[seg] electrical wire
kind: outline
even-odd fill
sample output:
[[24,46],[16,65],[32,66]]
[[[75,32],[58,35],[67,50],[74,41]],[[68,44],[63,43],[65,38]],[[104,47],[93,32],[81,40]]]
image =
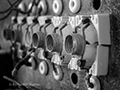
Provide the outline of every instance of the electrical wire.
[[[13,10],[11,8],[10,11],[6,14],[8,15],[3,16],[5,17],[0,18],[0,22],[1,21],[5,19],[11,14]],[[19,3],[16,5],[19,5],[20,1]]]
[[[0,13],[2,13],[8,11],[10,11],[6,14],[8,15],[3,16],[5,17],[0,18],[0,22],[1,21],[7,18],[12,12],[13,11],[17,11],[19,13],[23,14],[27,14],[29,17],[30,12],[31,12],[33,7],[35,3],[35,0],[33,0],[32,5],[29,11],[23,12],[25,11],[22,11],[19,9],[15,7],[13,9],[13,5],[10,9],[9,7],[8,10],[1,12]],[[17,7],[22,0],[20,0],[20,2],[16,5]]]
[[7,0],[8,3],[10,3],[8,4],[12,6],[12,2],[11,4],[10,0]]
[[21,2],[23,0],[18,0],[16,1],[7,9],[3,11],[0,11],[0,14],[3,14],[7,12],[13,8],[16,4]]
[[0,21],[4,20],[5,19],[10,15],[12,11],[10,11],[7,15],[1,18],[0,17]]
[[21,66],[25,64],[26,66],[26,64],[31,66],[31,65],[28,61],[31,56],[31,55],[35,50],[36,49],[32,49],[28,55],[27,55],[21,60],[16,64],[12,72],[12,75],[14,78]]

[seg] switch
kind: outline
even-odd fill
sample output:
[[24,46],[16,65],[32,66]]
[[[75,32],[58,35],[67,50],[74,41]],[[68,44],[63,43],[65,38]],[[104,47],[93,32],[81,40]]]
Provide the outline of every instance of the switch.
[[9,29],[5,28],[3,31],[3,36],[5,40],[11,40],[11,29]]
[[93,24],[94,25],[96,30],[97,30],[98,37],[98,41],[99,45],[111,45],[110,32],[110,21],[109,14],[98,14],[94,15],[91,15],[91,20]]

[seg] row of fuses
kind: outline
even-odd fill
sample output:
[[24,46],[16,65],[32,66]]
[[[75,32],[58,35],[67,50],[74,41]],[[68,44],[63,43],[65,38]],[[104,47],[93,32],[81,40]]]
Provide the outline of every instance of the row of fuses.
[[[85,33],[86,35],[86,40],[91,44],[93,44],[96,40],[96,39],[98,40],[98,44],[102,46],[107,45],[109,46],[111,44],[110,39],[110,30],[109,19],[109,15],[107,14],[103,14],[99,15],[92,15],[94,16],[90,18],[90,19],[92,23],[89,27],[88,31],[87,29]],[[59,26],[59,24],[61,24],[64,20],[62,16],[62,18],[60,17],[53,16],[51,19],[52,22],[54,26],[53,28]],[[78,18],[78,16],[74,16],[76,17],[68,17],[68,20],[71,26],[72,26],[73,23],[73,30],[74,32],[74,28],[77,26],[74,26],[75,21],[76,22]],[[45,20],[49,17],[40,17],[39,16],[38,21],[40,25],[41,26],[45,24]],[[34,23],[33,21],[34,17],[27,17],[27,22],[28,26],[33,24]],[[65,40],[68,40],[68,44],[66,44],[67,48],[66,46],[68,53],[71,47],[70,46],[71,43],[69,42],[71,37],[73,36],[67,36],[69,37]],[[102,69],[98,69],[100,70],[100,72],[98,71],[97,70],[95,74],[98,75],[103,75],[105,74],[106,74],[107,69],[105,72],[104,70],[104,74],[103,73],[103,71],[101,72]],[[18,17],[18,24],[22,24],[22,22],[21,22],[23,18],[24,17]],[[80,22],[78,25],[80,25],[81,22],[82,22],[83,18],[86,18],[86,16],[79,16],[79,17],[83,17],[77,21]],[[105,63],[102,61],[100,61],[102,64],[99,64],[104,68],[103,66],[105,66],[105,67],[108,65],[104,65]],[[96,32],[97,30],[97,36],[96,38],[96,33],[92,32],[94,31]],[[106,26],[107,27],[103,27],[103,22]],[[95,27],[96,28],[91,28],[91,27]],[[99,50],[101,47],[98,47]],[[97,67],[100,68],[101,68],[101,66]],[[104,48],[100,49],[102,50]],[[106,56],[105,60],[107,58]],[[49,31],[51,32],[50,29]],[[29,37],[28,39],[30,39]],[[64,32],[63,33],[64,35]],[[49,38],[48,39],[49,41]],[[98,74],[99,73],[101,74]]]
[[[49,8],[48,6],[48,2],[45,0],[36,0],[36,4],[34,5],[33,6],[33,8],[32,5],[33,3],[29,3],[28,8],[29,10],[31,8],[32,6],[32,10],[31,12],[32,14],[33,15],[41,15],[39,14],[44,15],[47,13],[47,12]],[[75,14],[79,12],[81,8],[82,5],[80,4],[82,3],[81,0],[69,0],[69,6],[68,4],[69,8],[69,11],[70,9],[71,13]],[[62,0],[54,0],[52,4],[52,8],[53,12],[57,15],[61,15],[62,12],[64,8],[63,9],[64,5],[63,7],[64,4]],[[26,3],[21,2],[23,3],[19,4],[18,8],[19,8],[23,11],[25,11],[27,7],[25,4]],[[93,2],[93,5],[97,3],[94,3],[95,2],[97,2],[97,0],[95,0]],[[96,6],[98,5],[94,5]],[[99,1],[101,0],[98,0]]]

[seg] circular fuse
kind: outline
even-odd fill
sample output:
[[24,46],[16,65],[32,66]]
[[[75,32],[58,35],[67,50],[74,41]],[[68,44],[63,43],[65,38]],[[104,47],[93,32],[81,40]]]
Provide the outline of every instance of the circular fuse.
[[80,0],[70,0],[69,3],[69,8],[72,13],[77,13],[79,11],[81,2]]
[[62,5],[62,1],[60,0],[54,0],[53,3],[53,7],[52,5],[54,13],[58,15],[61,14],[62,10],[63,10]]

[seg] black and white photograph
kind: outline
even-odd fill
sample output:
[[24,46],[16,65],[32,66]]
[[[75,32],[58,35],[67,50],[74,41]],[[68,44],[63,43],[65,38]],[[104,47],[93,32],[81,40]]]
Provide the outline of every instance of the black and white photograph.
[[120,0],[0,0],[0,90],[120,90],[120,28]]

